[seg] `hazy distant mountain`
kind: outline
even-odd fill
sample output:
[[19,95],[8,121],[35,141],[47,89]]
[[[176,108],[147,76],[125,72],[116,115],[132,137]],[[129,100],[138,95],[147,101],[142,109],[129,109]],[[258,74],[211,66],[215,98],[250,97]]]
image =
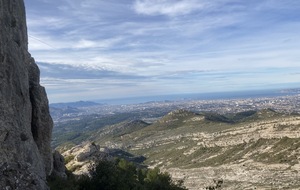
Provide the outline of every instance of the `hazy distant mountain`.
[[59,103],[56,103],[50,104],[50,107],[59,108],[65,108],[70,107],[74,108],[87,107],[99,105],[102,105],[100,104],[95,102],[89,101],[78,101],[76,102]]
[[51,116],[53,119],[55,121],[60,118],[62,117],[66,118],[66,116],[71,116],[69,115],[80,113],[80,110],[76,109],[78,108],[71,107],[67,107],[59,108],[55,107],[51,107],[49,108]]

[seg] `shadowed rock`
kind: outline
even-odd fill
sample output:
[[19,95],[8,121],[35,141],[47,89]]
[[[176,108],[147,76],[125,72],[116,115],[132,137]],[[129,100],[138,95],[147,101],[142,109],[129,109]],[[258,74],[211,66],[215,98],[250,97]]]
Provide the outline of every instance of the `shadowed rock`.
[[67,177],[66,173],[65,173],[66,171],[64,158],[59,152],[55,150],[53,154],[53,170],[52,174],[61,178],[66,179]]
[[39,70],[33,59],[28,52],[28,41],[26,23],[24,2],[21,0],[0,0],[0,170],[0,188],[4,189],[41,190],[48,189],[45,182],[46,176],[51,174],[53,164],[50,143],[53,123],[49,113],[48,102],[45,90],[39,83]]

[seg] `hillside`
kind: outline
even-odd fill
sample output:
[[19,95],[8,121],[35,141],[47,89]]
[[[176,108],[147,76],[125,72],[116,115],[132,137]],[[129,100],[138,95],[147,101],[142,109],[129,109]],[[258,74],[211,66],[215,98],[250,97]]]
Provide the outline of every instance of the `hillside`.
[[300,156],[300,130],[300,116],[296,114],[286,114],[278,113],[270,109],[265,110],[244,112],[235,114],[221,115],[210,113],[195,113],[183,110],[179,110],[171,112],[154,123],[150,125],[141,121],[125,122],[105,127],[90,135],[88,139],[101,146],[99,147],[120,148],[133,154],[147,157],[144,163],[153,167],[158,166],[164,170],[170,172],[175,179],[184,179],[186,186],[190,189],[200,189],[213,184],[213,179],[223,179],[222,187],[225,189],[283,189],[300,189],[300,177],[298,174],[300,167],[298,160]]

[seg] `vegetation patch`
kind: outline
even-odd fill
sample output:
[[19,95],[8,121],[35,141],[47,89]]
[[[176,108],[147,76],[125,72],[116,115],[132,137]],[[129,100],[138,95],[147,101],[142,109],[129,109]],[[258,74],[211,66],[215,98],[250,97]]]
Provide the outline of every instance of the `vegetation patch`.
[[64,158],[65,162],[65,164],[67,164],[71,161],[74,160],[75,155],[74,157],[74,155],[69,155]]
[[267,152],[255,155],[254,158],[257,162],[258,161],[266,163],[284,163],[292,165],[298,164],[299,163],[297,157],[298,159],[299,154],[300,153],[295,150],[299,150],[300,146],[300,139],[298,138],[295,139],[293,138],[284,137],[272,145],[271,149]]
[[47,180],[51,190],[159,190],[187,190],[183,185],[183,181],[174,181],[168,173],[162,172],[157,168],[152,169],[140,168],[136,167],[134,164],[123,159],[117,159],[114,161],[101,161],[97,164],[95,168],[90,171],[90,176],[82,176],[76,179],[69,171],[67,180],[52,176],[50,176]]

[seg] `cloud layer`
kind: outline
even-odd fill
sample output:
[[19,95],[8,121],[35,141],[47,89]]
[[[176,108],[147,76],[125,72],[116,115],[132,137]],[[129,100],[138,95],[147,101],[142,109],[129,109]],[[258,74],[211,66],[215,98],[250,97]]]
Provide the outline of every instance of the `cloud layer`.
[[275,0],[254,1],[230,0],[217,0],[213,1],[195,0],[112,0],[108,1],[92,0],[25,0],[27,11],[27,17],[29,36],[29,47],[30,51],[40,66],[42,75],[42,81],[48,91],[49,97],[51,102],[71,100],[68,94],[71,90],[77,96],[72,96],[72,100],[87,99],[101,99],[150,95],[187,93],[284,87],[298,86],[299,75],[293,73],[300,68],[300,38],[298,32],[300,28],[300,2],[292,0],[279,1]]
[[134,5],[134,8],[137,13],[154,16],[157,15],[177,16],[180,15],[188,14],[204,7],[203,2],[198,2],[194,0],[177,1],[171,0],[137,0]]

